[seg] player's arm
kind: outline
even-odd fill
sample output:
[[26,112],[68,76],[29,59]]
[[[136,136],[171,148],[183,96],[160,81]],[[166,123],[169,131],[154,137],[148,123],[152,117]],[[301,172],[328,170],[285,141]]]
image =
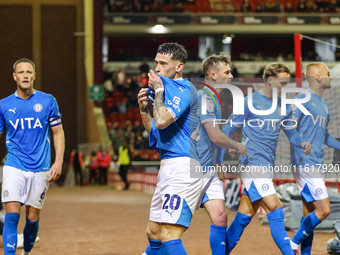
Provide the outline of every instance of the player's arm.
[[149,102],[149,100],[147,97],[147,88],[143,88],[139,91],[138,96],[138,101],[140,112],[142,118],[143,124],[148,133],[150,133],[150,131],[152,124],[152,118],[148,111],[148,106],[143,104],[143,100],[145,102]]
[[325,144],[330,147],[335,149],[340,150],[340,142],[327,132],[325,138]]
[[296,130],[295,128],[286,128],[288,129],[283,129],[291,144],[295,146],[296,147],[303,148],[306,155],[309,155],[311,152],[311,144],[307,141],[303,141],[300,135]]
[[[152,70],[151,69],[149,75],[148,73],[149,79],[149,85],[155,92],[155,96],[153,112],[155,124],[155,127],[159,129],[164,129],[174,122],[175,120],[173,116],[168,110],[164,103],[164,86],[162,81],[160,77],[156,75],[156,73]],[[156,90],[159,89],[161,90]]]
[[63,161],[65,146],[65,139],[64,132],[62,126],[62,124],[59,125],[51,127],[52,133],[53,134],[54,146],[56,155],[54,164],[51,166],[49,174],[49,178],[48,182],[54,182],[58,180],[61,174]]
[[236,152],[244,156],[248,155],[247,154],[247,150],[246,146],[242,145],[242,144],[235,141],[234,141],[224,134],[222,132],[219,127],[215,122],[210,121],[203,124],[208,134],[210,140],[217,145],[225,148],[232,149],[236,150]]

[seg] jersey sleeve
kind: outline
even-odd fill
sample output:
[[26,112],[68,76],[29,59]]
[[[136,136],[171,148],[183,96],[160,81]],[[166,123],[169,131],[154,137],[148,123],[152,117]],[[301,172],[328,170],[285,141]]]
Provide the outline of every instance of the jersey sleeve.
[[[189,86],[185,86],[184,84],[185,82],[191,84],[186,80],[178,81],[174,81],[170,79],[166,79],[163,77],[161,77],[165,88],[164,101],[168,111],[170,112],[173,117],[175,121],[183,115],[190,106],[190,102],[194,100],[194,98],[192,98],[192,93],[190,88],[190,84]],[[182,87],[182,83],[183,81],[183,85]]]
[[200,119],[202,124],[213,121],[216,119],[216,107],[214,99],[211,96],[204,93],[203,92],[200,96]]
[[51,100],[49,104],[49,123],[51,127],[56,126],[61,124],[61,116],[62,116],[59,110],[58,104],[55,98],[51,95],[50,96],[50,100]]

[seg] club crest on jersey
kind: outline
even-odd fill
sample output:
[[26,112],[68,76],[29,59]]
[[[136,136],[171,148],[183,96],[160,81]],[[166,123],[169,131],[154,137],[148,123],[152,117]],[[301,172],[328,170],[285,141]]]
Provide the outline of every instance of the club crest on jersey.
[[316,193],[317,195],[321,195],[322,194],[322,190],[323,189],[320,188],[316,189]]
[[41,112],[43,110],[43,106],[39,103],[35,104],[33,108],[35,112]]
[[5,190],[3,193],[4,198],[5,197],[8,197],[9,193],[8,190]]
[[269,189],[269,185],[267,184],[263,184],[262,187],[263,190],[266,191]]

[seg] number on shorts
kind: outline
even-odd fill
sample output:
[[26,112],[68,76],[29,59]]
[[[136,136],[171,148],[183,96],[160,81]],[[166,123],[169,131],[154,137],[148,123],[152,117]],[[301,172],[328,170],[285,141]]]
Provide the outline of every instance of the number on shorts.
[[[165,194],[165,198],[166,198],[164,203],[162,209],[168,209],[169,207],[170,205],[170,209],[173,210],[177,210],[180,206],[181,199],[180,196],[176,195],[170,196],[170,194]],[[169,201],[170,200],[169,206],[167,204]],[[176,199],[176,204],[175,202]]]

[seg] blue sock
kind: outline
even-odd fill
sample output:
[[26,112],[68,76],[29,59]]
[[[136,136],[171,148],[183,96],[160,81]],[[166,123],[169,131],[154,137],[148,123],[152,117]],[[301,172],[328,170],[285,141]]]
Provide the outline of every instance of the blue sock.
[[34,245],[37,235],[39,228],[39,218],[37,221],[33,222],[29,220],[26,217],[26,223],[23,234],[24,236],[24,245],[23,249],[27,252],[30,252]]
[[7,213],[5,216],[5,221],[3,231],[3,238],[4,254],[7,255],[11,255],[11,254],[15,255],[16,251],[17,239],[17,226],[19,221],[20,215],[16,213]]
[[[301,242],[301,255],[310,255],[311,253],[312,244],[314,235],[314,232],[313,232]],[[301,223],[304,219],[304,217],[302,216]]]
[[314,228],[321,222],[317,217],[315,214],[315,211],[313,211],[305,217],[303,221],[301,223],[299,228],[292,239],[293,242],[298,245],[313,232]]
[[[163,243],[163,245],[165,249],[167,255],[187,255],[187,253],[185,249],[181,239],[177,239],[175,240],[171,240]],[[152,255],[154,255],[153,253]]]
[[151,252],[151,250],[150,243],[144,252],[145,254],[149,255],[153,254]]
[[233,221],[229,227],[227,231],[227,238],[229,245],[229,253],[235,247],[241,236],[245,228],[250,222],[252,218],[252,217],[249,216],[238,212],[237,213]]
[[212,252],[212,255],[225,255],[227,250],[228,252],[229,255],[229,248],[226,249],[226,244],[228,244],[227,239],[227,231],[226,233],[227,226],[220,226],[212,225],[211,223],[209,238],[211,248]]
[[146,253],[148,254],[157,255],[166,255],[166,253],[163,245],[161,241],[159,240],[155,240],[149,239],[149,241],[150,253]]
[[279,208],[275,210],[274,210],[267,214],[269,220],[269,224],[272,236],[276,244],[279,248],[281,251],[283,255],[294,255],[293,251],[290,244],[290,240],[284,226],[284,215],[283,208]]

